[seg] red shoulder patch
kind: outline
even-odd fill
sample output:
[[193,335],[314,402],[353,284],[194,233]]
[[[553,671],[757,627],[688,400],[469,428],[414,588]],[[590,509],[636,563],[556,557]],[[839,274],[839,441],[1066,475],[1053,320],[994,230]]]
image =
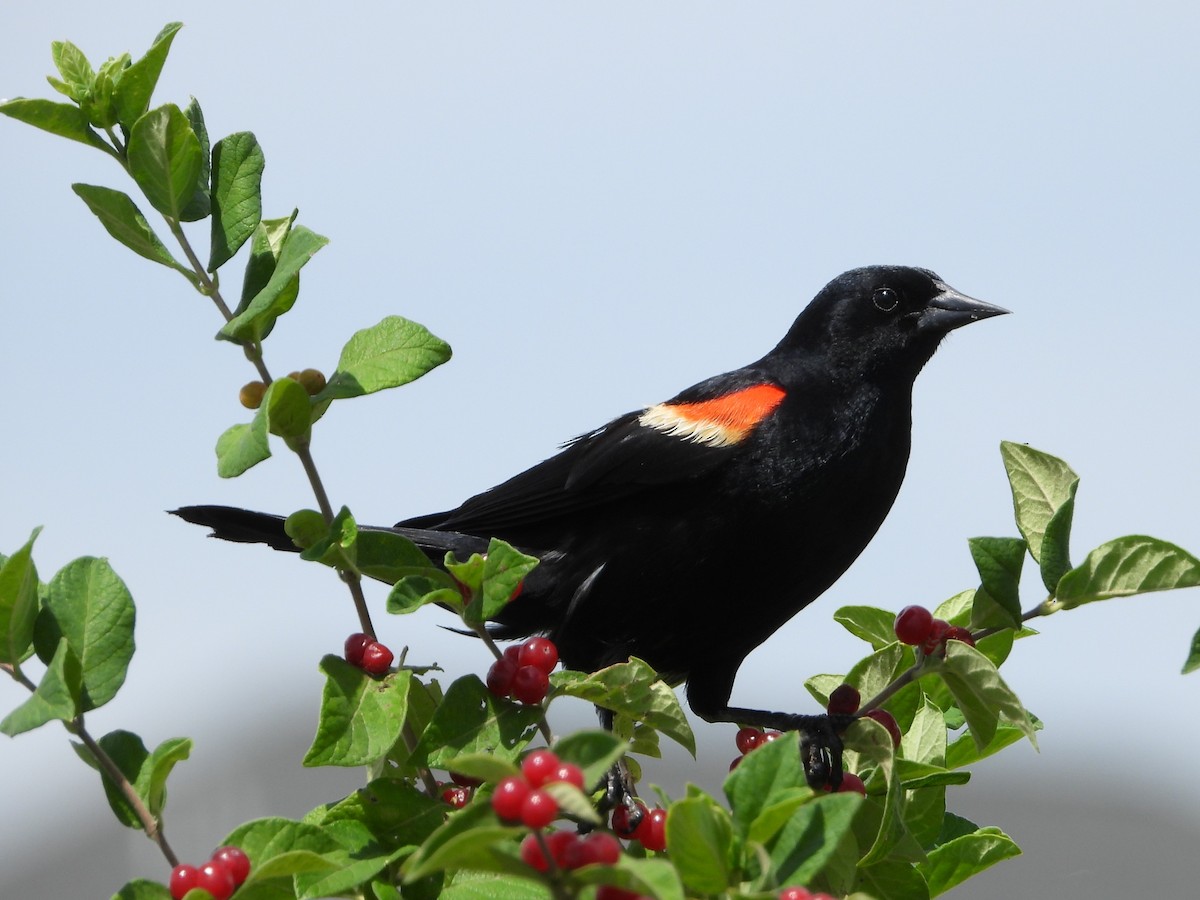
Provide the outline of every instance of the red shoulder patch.
[[719,447],[737,444],[747,436],[754,427],[771,413],[787,395],[783,389],[773,384],[762,384],[739,390],[710,400],[681,404],[659,404],[649,408],[638,418],[641,424],[687,440]]

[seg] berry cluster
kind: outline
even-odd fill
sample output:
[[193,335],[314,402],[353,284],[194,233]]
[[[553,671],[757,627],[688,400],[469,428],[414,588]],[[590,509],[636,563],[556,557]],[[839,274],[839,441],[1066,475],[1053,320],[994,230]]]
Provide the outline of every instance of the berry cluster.
[[804,887],[790,887],[782,890],[779,895],[779,900],[837,900],[832,896],[825,893],[818,893],[814,894]]
[[772,730],[764,731],[750,726],[739,730],[735,737],[735,743],[740,755],[732,760],[729,766],[729,771],[735,769],[741,762],[745,755],[763,745],[783,737],[781,732]]
[[[554,864],[560,868],[571,870],[594,864],[615,865],[620,857],[622,848],[618,840],[607,832],[595,831],[586,836],[581,836],[572,832],[559,831],[544,835],[544,842]],[[549,864],[536,834],[528,834],[520,845],[520,857],[528,865],[540,871],[547,871]]]
[[[301,371],[293,371],[287,376],[291,379],[298,382],[311,397],[315,395],[326,387],[326,378],[322,372],[316,369],[309,368]],[[239,402],[248,409],[259,409],[267,389],[267,385],[261,381],[251,381],[244,385],[239,391]]]
[[390,667],[394,657],[392,651],[384,645],[363,633],[354,633],[346,639],[344,649],[344,656],[347,662],[373,675],[379,675],[385,673]]
[[519,822],[529,828],[543,829],[558,817],[558,806],[552,795],[541,788],[550,783],[566,782],[582,790],[584,786],[584,775],[580,767],[572,763],[562,761],[549,749],[538,749],[526,756],[521,764],[521,775],[505,777],[498,782],[491,798],[492,808],[502,820],[512,823]]
[[518,645],[510,645],[491,667],[487,675],[486,683],[490,692],[497,697],[514,699],[524,704],[531,705],[542,703],[549,690],[549,675],[558,662],[558,652],[554,643],[545,637],[533,637]]
[[216,900],[227,900],[248,877],[251,865],[248,857],[239,847],[226,846],[217,849],[207,863],[199,867],[186,864],[175,865],[170,877],[169,888],[172,900],[181,900],[190,890],[199,889],[206,891]]
[[667,810],[661,808],[649,809],[640,801],[636,801],[637,811],[636,816],[628,805],[620,804],[612,811],[611,824],[612,830],[620,837],[639,842],[645,849],[656,852],[665,851],[667,843],[665,830],[667,817]]
[[903,608],[897,615],[894,625],[896,636],[903,643],[913,646],[919,646],[926,655],[944,655],[946,640],[956,640],[975,646],[974,635],[964,627],[951,625],[946,621],[934,618],[928,610],[922,607],[913,605]]

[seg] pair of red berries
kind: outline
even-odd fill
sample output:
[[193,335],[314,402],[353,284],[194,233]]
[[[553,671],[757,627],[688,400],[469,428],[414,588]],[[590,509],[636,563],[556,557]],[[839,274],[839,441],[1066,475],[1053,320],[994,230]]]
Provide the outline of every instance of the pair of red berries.
[[487,675],[486,683],[490,692],[497,697],[514,699],[526,705],[540,704],[545,698],[549,689],[549,675],[558,662],[558,652],[554,643],[545,637],[533,637],[518,645],[511,645],[505,649],[502,656],[493,663]]
[[546,827],[558,817],[558,806],[551,794],[541,788],[549,783],[563,782],[571,784],[580,790],[584,790],[584,775],[582,769],[573,763],[563,762],[550,750],[540,748],[527,755],[521,763],[521,774],[504,778],[498,782],[491,798],[491,804],[498,817],[507,822],[520,823],[530,828],[539,829]]
[[[595,831],[584,837],[565,830],[544,835],[545,845],[555,865],[560,868],[571,870],[594,864],[613,866],[619,861],[622,849],[618,840],[608,832]],[[528,834],[520,845],[520,857],[528,865],[540,871],[548,871],[549,863],[536,834]]]
[[464,808],[470,801],[474,794],[474,789],[480,785],[482,780],[451,771],[449,773],[452,784],[443,783],[439,784],[441,800],[456,809]]
[[169,888],[172,900],[181,900],[190,890],[199,889],[206,891],[216,900],[227,900],[241,884],[245,882],[250,872],[250,860],[239,847],[226,846],[217,849],[207,863],[199,867],[186,864],[175,865],[170,877]]
[[657,852],[665,851],[667,844],[666,831],[667,811],[661,808],[649,809],[639,799],[636,803],[639,814],[635,826],[633,811],[625,804],[618,805],[613,811],[611,819],[612,830],[620,837],[640,842],[645,849]]
[[344,657],[350,664],[360,668],[372,675],[380,675],[388,671],[394,658],[392,651],[384,645],[363,633],[353,633],[346,639],[344,647]]
[[735,743],[741,755],[733,759],[729,766],[729,771],[733,771],[741,762],[745,755],[761,746],[778,739],[783,736],[781,732],[772,730],[766,731],[751,727],[739,729],[735,737]]
[[943,620],[934,618],[931,612],[921,606],[906,606],[897,614],[894,625],[895,634],[901,642],[913,646],[920,646],[926,655],[943,654],[946,641],[955,640],[975,646],[974,636],[969,630],[960,626],[954,626]]

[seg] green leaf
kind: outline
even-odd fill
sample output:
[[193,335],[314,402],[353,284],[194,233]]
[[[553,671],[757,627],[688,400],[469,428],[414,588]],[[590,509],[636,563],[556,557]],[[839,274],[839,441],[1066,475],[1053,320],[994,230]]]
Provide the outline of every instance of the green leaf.
[[422,736],[415,757],[427,759],[429,767],[444,768],[456,757],[474,753],[490,753],[509,761],[515,760],[532,737],[542,716],[541,708],[520,706],[493,696],[477,676],[467,675],[453,682]]
[[1003,680],[994,665],[976,649],[958,641],[949,641],[946,645],[945,661],[938,672],[964,715],[978,748],[983,749],[994,739],[1000,717],[1021,729],[1022,733],[1036,746],[1035,725],[1017,697]]
[[337,368],[322,391],[315,396],[316,402],[360,396],[411,382],[450,359],[451,347],[418,324],[398,316],[389,316],[373,327],[356,332],[343,348]]
[[923,697],[922,702],[910,726],[902,736],[901,753],[905,760],[925,763],[932,766],[946,767],[947,735],[944,717],[940,709]]
[[308,393],[298,382],[288,377],[283,377],[273,381],[269,387],[260,408],[265,408],[267,412],[267,427],[271,433],[283,438],[290,445],[294,442],[306,443],[310,437],[312,418],[312,407]]
[[907,861],[889,860],[860,869],[856,888],[867,893],[863,894],[854,893],[853,898],[885,898],[885,900],[929,900],[930,894],[923,877]]
[[155,233],[132,199],[122,192],[104,187],[77,183],[72,185],[73,191],[82,199],[112,237],[142,257],[181,272],[194,286],[198,283],[196,274],[176,260]]
[[359,531],[357,542],[357,565],[362,574],[391,585],[404,576],[418,572],[427,577],[440,577],[445,574],[434,567],[426,554],[410,540],[394,532],[384,530],[364,529]]
[[612,766],[625,754],[625,743],[610,732],[595,730],[585,730],[575,732],[559,740],[554,746],[554,751],[562,761],[576,764],[583,770],[585,787],[598,784]]
[[614,665],[589,674],[570,671],[561,671],[551,676],[551,683],[556,693],[576,697],[648,725],[674,740],[695,755],[695,738],[674,692],[668,685],[660,680],[652,668],[642,660],[633,657],[627,662]]
[[894,631],[895,613],[880,608],[865,606],[848,606],[838,609],[834,614],[833,619],[842,625],[852,634],[870,643],[874,649],[878,650],[896,641],[896,636]]
[[[1049,523],[1060,508],[1073,502],[1079,478],[1063,460],[1021,444],[1006,441],[1001,443],[1001,454],[1008,476],[1013,496],[1016,522],[1033,558],[1041,563]],[[1052,536],[1057,543],[1057,552],[1062,550],[1067,536],[1060,531]]]
[[131,127],[127,149],[127,160],[130,172],[154,208],[170,219],[180,220],[183,212],[195,193],[203,163],[203,153],[200,141],[187,117],[175,104],[169,104],[146,113]]
[[326,826],[345,820],[363,823],[382,845],[395,849],[421,844],[445,822],[447,806],[439,799],[430,797],[403,780],[384,777],[375,780],[326,810],[324,815],[315,824]]
[[1149,536],[1130,535],[1105,543],[1092,551],[1081,565],[1064,575],[1058,584],[1056,599],[1064,609],[1070,609],[1087,603],[1124,596],[1200,585],[1200,560],[1178,546]]
[[567,782],[552,782],[543,785],[542,790],[546,791],[555,801],[562,812],[575,820],[598,827],[602,822],[590,798],[583,793],[580,789]]
[[775,874],[781,886],[804,885],[814,878],[834,855],[843,837],[849,833],[855,816],[864,799],[858,793],[848,792],[820,796],[801,806],[767,848]]
[[904,670],[914,663],[913,649],[895,641],[855,664],[845,678],[845,682],[857,688],[864,698],[873,697],[885,688]]
[[45,603],[35,622],[34,641],[39,657],[46,663],[56,654],[60,639],[66,638],[81,665],[82,677],[82,712],[97,708],[110,701],[124,681],[129,661],[133,655],[135,610],[132,598],[124,583],[104,559],[85,557],[71,562],[57,573],[49,584]]
[[32,559],[32,547],[40,531],[40,527],[33,531],[27,543],[0,564],[0,663],[8,663],[19,669],[19,663],[26,658],[32,645],[35,619],[38,611],[38,577],[36,567]]
[[307,561],[317,561],[330,566],[354,569],[356,562],[358,527],[348,508],[343,506],[336,515],[321,538],[301,552],[301,558]]
[[87,115],[75,105],[42,99],[16,98],[0,104],[0,113],[56,135],[87,144],[116,157],[116,151],[91,128]]
[[962,836],[949,841],[931,851],[926,862],[919,864],[918,868],[928,885],[930,897],[936,897],[1001,861],[1022,854],[1018,846],[1005,834],[998,829],[983,828],[971,834]]
[[456,611],[462,609],[462,596],[455,587],[447,587],[436,571],[417,575],[408,575],[397,580],[389,593],[386,603],[387,612],[399,615],[412,613],[426,605],[433,603],[439,604]]
[[336,865],[327,858],[341,855],[341,845],[324,829],[313,825],[280,818],[264,818],[243,824],[228,835],[220,844],[240,847],[252,861],[249,878],[238,890],[238,900],[271,900],[296,897],[292,878],[298,874],[335,870]]
[[268,438],[267,414],[265,408],[261,406],[251,423],[234,425],[221,434],[216,444],[217,466],[218,475],[223,478],[237,477],[271,455]]
[[[265,288],[276,268],[284,243],[292,228],[299,211],[294,209],[290,217],[260,220],[252,236],[250,251],[244,276],[241,296],[235,314],[239,315],[245,311],[257,294]],[[290,287],[293,303],[299,288],[298,277]],[[264,336],[269,332],[269,328],[264,331]]]
[[314,900],[344,895],[380,873],[392,862],[411,853],[411,848],[392,849],[379,844],[370,830],[361,821],[344,820],[323,825],[324,831],[340,844],[338,851],[322,854],[321,859],[332,866],[328,870],[296,873],[294,880],[296,895],[300,900]]
[[186,738],[174,738],[162,742],[150,755],[149,764],[139,778],[139,787],[144,787],[146,801],[151,814],[157,818],[161,816],[166,803],[166,780],[176,764],[189,758],[193,744],[191,740]]
[[[240,312],[221,329],[218,336],[236,342],[259,341],[269,333],[278,317],[292,308],[298,293],[297,277],[301,269],[329,240],[302,226],[296,226],[288,231],[282,243],[277,260],[266,283]],[[259,227],[271,228],[274,223],[264,221]],[[247,280],[252,276],[248,266]]]
[[723,892],[730,884],[733,868],[730,856],[732,826],[729,814],[708,796],[699,796],[678,801],[670,806],[666,824],[668,852],[686,888],[700,894],[714,894]]
[[212,208],[210,193],[210,160],[209,137],[200,106],[195,97],[191,97],[184,113],[200,143],[201,153],[201,165],[194,192],[180,215],[181,220],[186,222],[197,221],[209,216]]
[[803,789],[801,796],[811,796],[801,761],[797,739],[780,739],[759,747],[744,757],[738,767],[733,770],[725,780],[724,791],[732,811],[734,826],[739,837],[748,838],[756,827],[761,830],[762,826],[755,824],[771,805],[796,796],[794,789]]
[[[1021,622],[1021,607],[1019,591],[1019,582],[1027,545],[1024,540],[1017,538],[997,538],[979,537],[969,539],[968,543],[986,595],[998,608],[996,616],[988,615],[976,620],[974,608],[972,612],[972,625],[977,628],[1000,626],[1020,628]],[[976,603],[977,608],[981,599],[977,594]]]
[[128,132],[149,108],[149,104],[174,37],[182,27],[182,23],[174,22],[165,26],[156,37],[151,47],[144,56],[131,64],[123,73],[116,87],[114,98],[121,123]]
[[34,693],[0,722],[0,731],[11,737],[28,731],[54,720],[70,721],[80,713],[81,674],[79,661],[65,638],[60,640],[44,674]]
[[445,762],[447,771],[476,778],[489,783],[496,783],[506,777],[520,775],[520,769],[513,762],[482,753],[472,753],[450,759]]
[[464,618],[468,624],[476,624],[492,619],[516,597],[525,578],[539,564],[536,558],[522,553],[500,539],[492,538],[483,562],[481,589],[468,606]]
[[[147,764],[150,755],[140,737],[128,731],[118,730],[105,735],[96,742],[135,789],[140,799],[145,800],[144,792],[137,791],[137,783],[143,768]],[[142,827],[139,817],[118,786],[104,771],[100,769],[103,786],[111,809],[120,823],[132,829],[138,829]]]
[[442,870],[464,868],[482,871],[530,875],[529,869],[515,856],[512,838],[520,833],[519,829],[500,825],[489,804],[472,804],[449,816],[445,824],[431,835],[415,853],[403,864],[404,880],[408,883]]
[[164,884],[143,879],[136,879],[127,883],[113,896],[112,900],[171,900],[170,890]]
[[460,871],[451,885],[442,889],[438,894],[439,900],[552,900],[552,895],[546,885],[523,878],[514,876],[500,876],[490,873],[476,873],[465,871]]
[[234,256],[249,237],[254,234],[261,220],[261,180],[265,165],[264,154],[254,135],[249,132],[239,132],[224,138],[215,145],[212,155],[212,227],[211,250],[207,271],[213,272]]
[[685,900],[684,888],[675,867],[670,861],[660,858],[638,858],[623,853],[615,866],[588,866],[572,873],[573,880],[585,884],[607,884],[616,886],[633,894],[667,900]]
[[1057,509],[1046,524],[1040,560],[1040,571],[1044,585],[1051,594],[1055,593],[1059,579],[1073,567],[1070,559],[1069,540],[1072,525],[1077,481],[1069,486],[1069,496]]
[[[978,761],[994,754],[1025,737],[1025,731],[1017,726],[1000,723],[991,739],[981,748],[977,743],[972,734],[964,734],[953,741],[947,748],[946,767],[950,769],[960,769],[972,765]],[[1035,730],[1041,730],[1042,726],[1041,721],[1031,717]]]
[[1186,660],[1181,674],[1188,674],[1195,671],[1200,668],[1200,630],[1193,637],[1187,660]]
[[[81,108],[93,126],[105,129],[111,128],[118,123],[118,113],[114,100],[115,88],[130,60],[129,54],[125,53],[119,57],[106,59],[97,72],[90,93],[81,104]],[[49,79],[53,85],[55,80]]]
[[399,738],[405,721],[411,673],[404,669],[377,679],[337,656],[327,655],[321,660],[320,669],[326,676],[317,733],[303,761],[305,766],[335,765],[340,766],[370,765],[383,758]]
[[77,102],[82,103],[90,93],[96,77],[93,68],[81,50],[70,41],[54,41],[51,45],[51,55],[56,68],[70,91],[65,93]]

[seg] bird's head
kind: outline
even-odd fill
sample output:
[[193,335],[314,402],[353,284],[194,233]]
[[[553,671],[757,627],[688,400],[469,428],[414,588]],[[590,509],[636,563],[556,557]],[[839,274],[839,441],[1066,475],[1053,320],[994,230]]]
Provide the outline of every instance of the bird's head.
[[952,330],[978,320],[1007,313],[1006,309],[960,294],[930,270],[903,266],[869,266],[845,272],[826,285],[805,309],[773,354],[823,365],[829,372],[850,377],[870,377],[878,374],[913,379],[930,358],[943,338]]

